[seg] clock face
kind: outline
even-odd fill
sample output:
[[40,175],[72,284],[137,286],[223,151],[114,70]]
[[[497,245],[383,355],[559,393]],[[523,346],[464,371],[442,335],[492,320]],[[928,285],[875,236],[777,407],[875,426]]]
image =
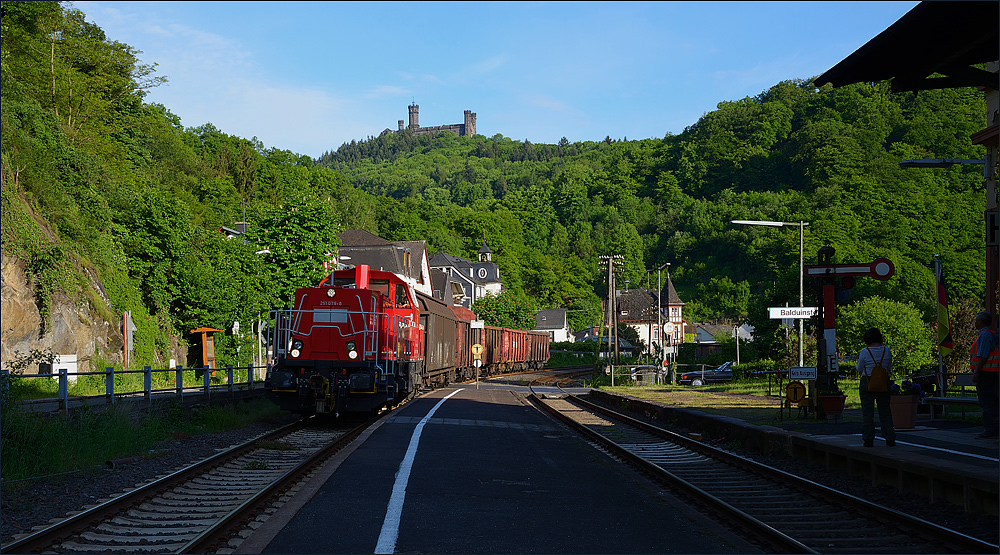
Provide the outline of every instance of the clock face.
[[478,271],[478,277],[481,279],[485,279],[487,276],[487,270],[484,268],[479,268]]

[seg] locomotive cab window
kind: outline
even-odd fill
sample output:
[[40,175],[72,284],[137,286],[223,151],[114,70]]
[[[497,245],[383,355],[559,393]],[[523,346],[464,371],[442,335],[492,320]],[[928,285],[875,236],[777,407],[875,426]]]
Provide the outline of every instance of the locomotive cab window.
[[369,289],[376,292],[383,294],[381,295],[389,296],[389,279],[371,279],[369,283]]
[[410,304],[406,292],[406,287],[401,284],[397,284],[396,287],[395,303],[397,308],[410,308]]

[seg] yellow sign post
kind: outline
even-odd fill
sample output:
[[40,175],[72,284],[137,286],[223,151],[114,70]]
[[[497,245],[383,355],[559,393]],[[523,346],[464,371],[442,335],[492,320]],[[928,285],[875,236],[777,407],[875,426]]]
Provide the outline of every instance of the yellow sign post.
[[[791,414],[791,409],[792,405],[801,403],[806,398],[806,387],[801,381],[790,381],[786,387],[786,401],[789,411],[789,417]],[[783,410],[780,412],[783,414]]]
[[481,365],[481,355],[483,351],[483,347],[480,343],[476,343],[471,346],[471,351],[473,355],[474,361],[474,365],[476,368],[476,380],[477,390],[479,387],[479,369]]

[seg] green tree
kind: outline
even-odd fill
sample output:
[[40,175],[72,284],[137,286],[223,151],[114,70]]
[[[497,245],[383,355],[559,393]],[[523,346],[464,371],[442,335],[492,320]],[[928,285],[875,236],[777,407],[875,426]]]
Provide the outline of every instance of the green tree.
[[248,231],[244,237],[259,249],[263,259],[269,270],[269,293],[271,306],[279,306],[289,300],[297,288],[315,286],[328,271],[324,267],[324,263],[331,260],[341,242],[336,235],[341,229],[333,214],[331,207],[324,201],[304,191],[298,194],[288,198],[284,204],[267,207],[259,219],[259,223]]
[[530,306],[526,298],[518,296],[505,289],[499,296],[489,295],[482,296],[472,305],[472,311],[489,326],[504,327],[513,329],[528,330],[535,328],[535,312]]
[[892,375],[903,376],[917,371],[933,362],[931,354],[934,343],[931,329],[922,321],[920,313],[912,304],[894,301],[873,295],[853,305],[840,308],[837,320],[837,337],[838,349],[841,355],[857,355],[864,348],[863,335],[868,328],[876,327],[881,331],[893,355]]

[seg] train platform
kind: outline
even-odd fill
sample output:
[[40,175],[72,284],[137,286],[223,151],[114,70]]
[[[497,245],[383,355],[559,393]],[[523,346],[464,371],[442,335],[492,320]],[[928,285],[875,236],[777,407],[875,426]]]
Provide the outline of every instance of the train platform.
[[685,502],[589,445],[532,406],[519,394],[500,388],[441,387],[394,410],[325,464],[236,549],[235,553],[761,553],[760,549],[716,521],[690,508]]
[[998,514],[998,496],[1000,477],[1000,442],[996,439],[976,439],[983,428],[971,422],[934,418],[929,414],[919,414],[914,428],[896,430],[896,446],[888,447],[877,429],[874,448],[864,447],[861,435],[861,410],[848,408],[837,420],[821,420],[793,415],[772,426],[755,425],[736,418],[668,405],[635,397],[592,390],[586,393],[602,404],[621,406],[622,398],[628,398],[630,408],[637,416],[675,422],[688,429],[700,431],[706,439],[714,442],[739,441],[746,447],[762,453],[791,456],[824,465],[830,470],[871,477],[873,484],[888,484],[926,497],[929,503],[945,501],[962,506],[968,511]]

